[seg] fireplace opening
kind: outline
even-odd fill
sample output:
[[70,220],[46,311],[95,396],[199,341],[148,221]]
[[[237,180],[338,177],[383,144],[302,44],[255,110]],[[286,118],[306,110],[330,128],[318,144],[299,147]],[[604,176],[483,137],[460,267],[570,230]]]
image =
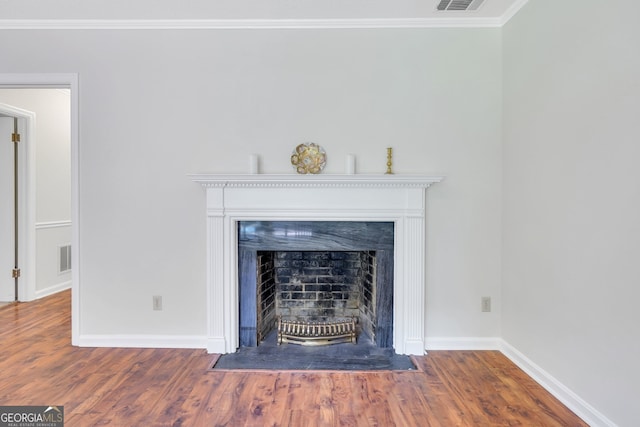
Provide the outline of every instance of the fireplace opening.
[[238,223],[240,347],[256,347],[277,328],[279,319],[310,324],[328,324],[353,320],[357,336],[367,337],[378,347],[391,349],[393,340],[393,236],[394,224],[390,222],[344,222],[316,221],[310,222],[276,221],[242,222]]
[[[376,251],[257,251],[257,276],[256,297],[258,343],[264,340],[278,324],[278,320],[300,325],[309,324],[318,326],[316,332],[308,335],[326,344],[332,343],[330,337],[341,334],[348,337],[352,331],[343,329],[340,325],[353,323],[355,339],[361,333],[375,341],[376,331]],[[338,325],[329,329],[328,325]],[[300,338],[300,343],[304,343],[304,339]]]

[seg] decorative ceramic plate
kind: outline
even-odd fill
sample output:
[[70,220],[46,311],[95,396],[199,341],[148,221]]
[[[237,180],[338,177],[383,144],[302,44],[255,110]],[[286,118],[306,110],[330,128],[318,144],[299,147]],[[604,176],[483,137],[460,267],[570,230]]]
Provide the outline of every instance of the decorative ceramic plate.
[[296,147],[291,156],[291,162],[299,174],[317,174],[321,172],[325,166],[326,162],[326,152],[322,147],[314,143],[302,143]]

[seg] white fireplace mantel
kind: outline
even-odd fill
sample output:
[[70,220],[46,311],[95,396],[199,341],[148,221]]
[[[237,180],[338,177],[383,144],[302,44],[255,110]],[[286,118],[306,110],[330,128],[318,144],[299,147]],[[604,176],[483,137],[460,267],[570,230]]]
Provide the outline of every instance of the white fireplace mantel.
[[210,353],[231,353],[237,350],[239,340],[238,293],[237,222],[242,221],[262,220],[279,221],[394,221],[394,348],[398,354],[423,354],[425,347],[425,250],[426,246],[425,223],[426,188],[442,180],[442,176],[396,175],[264,175],[258,174],[244,175],[194,174],[189,177],[206,188],[207,246],[207,348]]

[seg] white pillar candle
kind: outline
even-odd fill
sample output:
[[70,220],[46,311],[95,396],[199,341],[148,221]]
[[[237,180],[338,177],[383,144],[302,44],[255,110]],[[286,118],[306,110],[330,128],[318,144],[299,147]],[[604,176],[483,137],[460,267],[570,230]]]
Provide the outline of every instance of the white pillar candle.
[[256,154],[250,154],[249,159],[249,173],[252,174],[258,174],[259,172],[259,156]]
[[355,156],[352,154],[348,154],[346,158],[346,174],[351,175],[355,174]]

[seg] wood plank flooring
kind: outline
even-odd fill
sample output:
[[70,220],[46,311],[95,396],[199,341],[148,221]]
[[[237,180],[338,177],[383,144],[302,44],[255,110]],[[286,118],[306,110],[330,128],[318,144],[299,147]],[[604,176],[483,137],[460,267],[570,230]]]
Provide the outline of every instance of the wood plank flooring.
[[214,357],[203,350],[169,349],[79,348],[70,345],[70,291],[32,302],[0,307],[0,405],[64,405],[67,426],[290,426],[421,426],[587,426],[583,422],[500,353],[492,351],[434,351],[416,360],[422,371],[404,372],[243,371],[207,371]]

